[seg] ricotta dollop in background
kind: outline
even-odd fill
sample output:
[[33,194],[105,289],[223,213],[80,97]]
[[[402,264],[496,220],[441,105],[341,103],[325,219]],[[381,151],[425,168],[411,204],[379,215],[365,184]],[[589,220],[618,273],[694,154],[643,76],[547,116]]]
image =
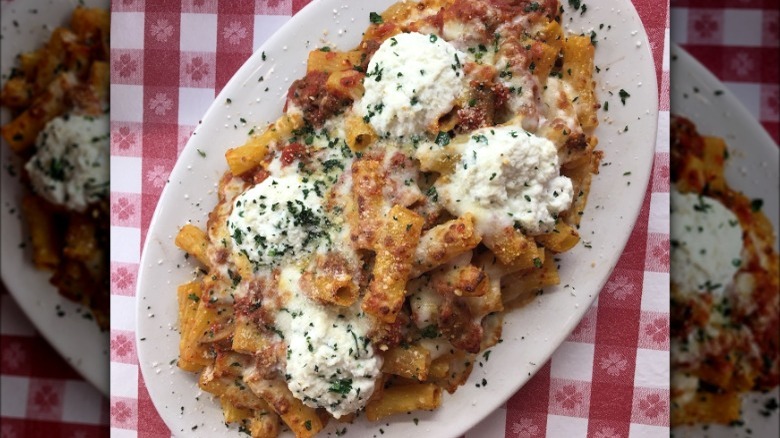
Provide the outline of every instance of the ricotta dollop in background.
[[279,288],[288,298],[283,311],[277,313],[275,321],[287,344],[287,355],[285,369],[285,376],[292,393],[306,405],[315,408],[324,408],[336,418],[349,414],[363,408],[374,391],[376,379],[381,373],[382,359],[375,355],[374,349],[367,336],[370,326],[369,319],[362,314],[359,303],[349,308],[321,305],[308,298],[299,289],[300,271],[294,267],[287,267],[281,271]]
[[673,188],[671,192],[671,212],[673,219],[671,223],[671,281],[679,287],[682,292],[709,292],[720,296],[732,282],[734,275],[741,265],[742,237],[742,229],[736,216],[716,199],[696,194],[682,193]]
[[570,178],[560,175],[559,161],[555,145],[547,139],[532,134],[515,125],[480,129],[471,134],[452,175],[443,183],[437,183],[436,188],[447,210],[459,216],[471,211],[475,216],[477,227],[487,231],[496,227],[518,226],[525,232],[532,234],[548,232],[553,228],[558,214],[568,209],[572,201],[572,184]]
[[39,134],[36,143],[36,152],[29,160],[25,166],[34,191],[49,202],[76,211],[84,211],[88,205],[108,196],[109,187],[109,118],[107,114],[96,116],[68,114],[52,119]]
[[463,64],[466,60],[466,55],[458,50],[448,42],[434,35],[423,35],[419,33],[402,33],[385,40],[373,56],[368,66],[364,82],[365,94],[356,104],[357,112],[366,119],[380,136],[387,134],[398,137],[424,134],[428,127],[453,108],[456,98],[462,94],[465,87]]

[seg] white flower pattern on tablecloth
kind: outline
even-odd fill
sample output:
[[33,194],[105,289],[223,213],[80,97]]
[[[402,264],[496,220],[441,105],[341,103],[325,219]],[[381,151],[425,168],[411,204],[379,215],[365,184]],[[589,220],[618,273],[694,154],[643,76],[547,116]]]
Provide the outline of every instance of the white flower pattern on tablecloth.
[[111,212],[113,216],[123,221],[128,219],[135,214],[135,207],[127,198],[123,197],[117,200],[117,202],[113,203],[111,207]]
[[605,287],[607,292],[613,295],[615,299],[622,301],[634,293],[635,287],[627,276],[623,275],[619,275],[607,283]]
[[120,150],[127,150],[136,143],[136,139],[135,134],[131,131],[129,127],[124,126],[120,128],[116,131],[114,131],[114,138],[112,144],[116,144]]
[[738,52],[730,62],[731,67],[737,76],[744,77],[748,75],[755,70],[755,62],[753,58],[748,53],[742,52]]
[[133,283],[135,279],[133,273],[124,267],[120,267],[114,271],[111,276],[112,282],[118,289],[123,290],[127,290]]
[[768,94],[766,96],[766,103],[765,107],[767,111],[771,117],[777,117],[780,112],[780,89],[776,88]]
[[247,29],[241,23],[237,21],[232,21],[229,26],[225,27],[223,34],[223,38],[227,39],[231,45],[238,45],[243,39],[247,37]]
[[38,413],[50,414],[55,408],[61,404],[60,396],[56,390],[51,386],[47,384],[43,384],[33,395],[31,400]]
[[662,399],[660,395],[656,394],[650,394],[645,398],[640,401],[639,407],[647,417],[653,419],[659,416],[663,412],[668,410],[667,403]]
[[152,36],[154,36],[157,41],[163,43],[167,41],[174,33],[174,29],[167,19],[160,19],[152,25],[151,30]]
[[658,317],[644,327],[645,334],[653,340],[657,344],[661,345],[668,341],[669,326],[669,322],[666,318]]
[[532,419],[523,418],[518,422],[513,423],[511,427],[511,431],[519,438],[530,438],[538,436],[539,432],[539,427],[535,425]]
[[622,354],[615,352],[611,352],[607,357],[600,360],[600,367],[608,373],[611,376],[615,377],[620,375],[627,367],[627,361]]
[[127,54],[123,54],[119,57],[118,68],[118,72],[121,77],[129,77],[138,70],[138,63],[131,55]]
[[209,64],[204,61],[203,57],[199,56],[194,58],[191,62],[186,65],[186,70],[187,74],[191,77],[193,81],[200,81],[209,74]]
[[149,108],[154,111],[156,115],[161,116],[165,115],[173,106],[173,101],[164,93],[157,93],[154,98],[150,100],[149,104]]
[[604,427],[595,433],[594,438],[622,438],[620,434],[613,429],[615,428],[609,427]]
[[574,409],[583,402],[583,394],[577,390],[576,385],[564,385],[555,395],[555,399],[564,409],[568,410],[572,410]]
[[124,402],[121,401],[114,404],[111,408],[111,417],[119,424],[123,424],[127,422],[131,418],[132,414],[132,409]]
[[704,14],[694,21],[694,30],[703,38],[708,39],[718,30],[719,26],[718,22],[709,14]]
[[19,436],[18,434],[15,426],[10,424],[3,424],[0,428],[0,438],[16,438]]
[[164,186],[167,180],[168,172],[164,166],[160,165],[155,165],[152,170],[147,173],[147,179],[155,188],[160,188]]
[[2,358],[1,360],[4,365],[12,369],[16,369],[25,362],[26,357],[26,353],[19,343],[15,342],[7,345],[2,351]]
[[133,349],[133,345],[132,340],[123,334],[118,334],[111,342],[111,348],[118,357],[124,357],[131,353]]

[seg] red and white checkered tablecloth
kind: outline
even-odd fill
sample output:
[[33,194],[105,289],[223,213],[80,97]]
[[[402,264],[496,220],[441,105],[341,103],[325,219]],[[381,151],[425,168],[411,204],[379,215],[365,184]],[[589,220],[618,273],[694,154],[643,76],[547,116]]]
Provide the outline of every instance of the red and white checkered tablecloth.
[[85,438],[105,437],[109,435],[108,421],[109,417],[108,400],[86,381],[37,333],[4,286],[0,283],[0,416],[0,438],[42,437]]
[[[144,0],[112,1],[111,91],[112,95],[112,242],[123,242],[112,249],[111,408],[110,420],[112,434],[119,437],[156,437],[171,435],[153,406],[139,370],[134,335],[136,324],[136,283],[141,246],[166,179],[195,126],[217,94],[252,52],[309,0],[244,0],[240,1],[186,0],[179,2]],[[668,299],[669,263],[669,149],[668,145],[669,93],[668,51],[669,37],[668,4],[654,0],[633,0],[647,31],[654,57],[660,93],[660,115],[652,179],[636,226],[618,265],[594,306],[542,370],[503,406],[468,433],[465,437],[633,437],[668,436],[669,410],[669,303]]]
[[671,36],[673,42],[679,44],[723,82],[728,89],[733,92],[750,113],[761,123],[776,143],[780,142],[780,42],[780,3],[776,0],[671,0]]

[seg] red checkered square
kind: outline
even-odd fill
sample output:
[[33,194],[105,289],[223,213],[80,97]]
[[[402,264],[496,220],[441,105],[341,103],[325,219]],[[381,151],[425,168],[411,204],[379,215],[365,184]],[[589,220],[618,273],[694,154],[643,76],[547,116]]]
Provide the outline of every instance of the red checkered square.
[[530,412],[511,410],[507,410],[505,429],[506,428],[506,437],[532,438],[535,437],[542,437],[546,436],[547,428],[547,414],[542,412]]
[[[196,127],[192,126],[179,125],[178,130],[178,140],[177,149],[179,156],[181,153],[190,139]],[[216,151],[213,153],[221,153],[221,151]],[[204,151],[207,153],[209,151]]]
[[255,0],[255,15],[292,15],[293,4],[293,0]]
[[[249,15],[219,14],[218,18],[217,31],[217,44],[219,53],[235,53],[252,54],[252,48],[254,24],[254,17]],[[232,5],[232,2],[227,3]]]
[[780,87],[776,84],[762,84],[761,89],[760,119],[763,121],[770,121],[777,122],[780,118]]
[[[176,124],[178,119],[178,87],[164,87],[146,86],[144,89],[144,99],[143,103],[144,113],[144,123],[161,123]],[[175,74],[178,76],[178,69]],[[154,132],[154,130],[149,131]]]
[[151,437],[169,438],[170,434],[167,427],[157,412],[149,395],[144,381],[139,368],[138,383],[138,424],[137,428],[139,436],[153,438]]
[[131,364],[137,364],[137,354],[134,339],[134,333],[126,331],[112,330],[110,338],[110,360],[113,362],[117,362]]
[[183,0],[181,3],[181,12],[196,13],[202,13],[213,14],[217,13],[218,7],[218,0]]
[[112,12],[143,12],[145,8],[145,0],[123,0],[119,1],[111,1],[111,8]]
[[588,418],[590,397],[590,383],[588,382],[566,379],[552,378],[550,382],[549,403],[548,414],[585,418]]
[[760,48],[738,47],[723,47],[719,54],[722,58],[723,67],[719,74],[716,73],[721,80],[739,82],[761,82],[764,70],[764,63],[768,63],[772,60],[763,58],[768,54],[763,52]]
[[653,272],[669,272],[670,268],[670,238],[668,234],[656,233],[649,233],[647,239],[647,260],[645,270]]
[[663,71],[662,76],[661,85],[659,89],[659,111],[670,111],[670,71]]
[[142,134],[142,125],[139,123],[111,121],[111,156],[120,156],[137,157],[141,156],[142,146],[141,138]]
[[631,422],[634,423],[658,426],[669,426],[670,394],[668,390],[653,388],[643,388],[639,387],[635,388],[632,405],[632,411]]
[[595,341],[597,316],[597,307],[592,306],[585,314],[580,322],[568,337],[567,341],[573,342],[594,343]]
[[135,291],[138,268],[137,264],[115,262],[111,262],[111,295],[131,296],[135,296]]
[[618,266],[613,272],[610,278],[603,288],[599,297],[599,307],[638,308],[641,300],[642,286],[643,270],[631,269],[625,269]]
[[548,407],[548,403],[550,388],[550,381],[551,363],[548,361],[522,388],[507,401],[507,422],[511,418],[517,418],[518,415],[524,416],[530,413],[542,413],[546,414]]
[[180,62],[180,71],[179,75],[180,87],[207,88],[213,89],[215,85],[216,71],[216,54],[204,52],[182,52]]
[[[654,167],[651,179],[651,188],[653,193],[670,193],[670,155],[667,151],[661,153],[656,153],[654,160]],[[664,130],[668,132],[668,126]]]
[[141,209],[140,202],[141,198],[140,194],[112,192],[110,204],[111,206],[111,225],[140,228],[140,215]]
[[28,392],[26,417],[31,419],[51,421],[60,421],[62,417],[63,402],[65,387],[65,381],[60,380],[34,378],[30,380]]
[[[145,158],[142,165],[143,173],[142,190],[145,197],[149,194],[155,194],[157,199],[168,181],[168,178],[172,169],[175,164],[175,159],[162,159]],[[142,213],[142,223],[143,221],[143,211]]]
[[111,85],[112,84],[143,85],[143,51],[132,49],[116,49],[111,51],[110,76]]
[[[147,11],[145,15],[144,44],[144,52],[159,50],[171,53],[176,53],[179,47],[180,33],[180,20],[179,13],[153,13]],[[163,58],[156,58],[156,62],[161,63],[166,63],[170,61]],[[169,3],[173,5],[178,4],[175,2],[151,2],[155,4]]]
[[639,348],[668,351],[670,347],[670,320],[669,313],[654,312],[648,311],[642,311],[640,315],[638,345]]
[[110,424],[112,428],[134,430],[137,428],[138,418],[138,402],[136,399],[121,397],[111,397],[110,404]]
[[721,44],[723,36],[723,10],[719,9],[690,9],[688,19],[688,30],[687,41],[692,44]]
[[780,44],[780,22],[779,24],[780,11],[776,10],[767,10],[763,11],[762,32],[762,45],[766,47],[778,47]]

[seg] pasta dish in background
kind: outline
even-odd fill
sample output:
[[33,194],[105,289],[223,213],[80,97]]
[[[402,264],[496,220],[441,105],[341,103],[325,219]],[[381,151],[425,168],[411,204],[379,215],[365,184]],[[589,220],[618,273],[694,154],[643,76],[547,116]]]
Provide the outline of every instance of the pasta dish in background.
[[84,317],[94,318],[101,329],[107,330],[109,318],[109,206],[108,201],[109,179],[109,126],[108,122],[109,80],[109,14],[107,10],[77,7],[71,16],[69,26],[55,28],[47,42],[37,50],[18,54],[18,67],[11,72],[0,93],[0,103],[11,111],[13,119],[0,129],[3,138],[12,151],[26,163],[18,170],[22,182],[28,189],[21,199],[21,212],[28,232],[33,262],[37,268],[53,271],[51,282],[63,296],[89,307],[92,312]]
[[681,116],[671,116],[671,177],[673,185],[671,196],[672,227],[671,232],[672,265],[671,270],[671,420],[672,426],[702,423],[732,424],[740,421],[743,392],[764,391],[776,387],[780,381],[780,296],[778,276],[779,263],[772,226],[763,212],[761,199],[751,199],[729,187],[724,175],[724,165],[729,157],[729,150],[722,139],[700,135],[692,123]]
[[219,182],[218,201],[203,230],[191,224],[182,226],[175,243],[200,263],[195,280],[178,287],[180,339],[179,368],[198,374],[198,387],[218,397],[227,423],[237,422],[253,436],[277,436],[281,421],[299,437],[317,435],[329,420],[350,421],[361,412],[371,421],[414,410],[433,410],[441,404],[442,389],[452,393],[468,379],[477,355],[500,341],[503,311],[524,303],[558,281],[558,254],[579,243],[577,229],[601,155],[595,148],[598,104],[594,89],[594,42],[587,36],[563,34],[561,11],[557,1],[508,3],[497,1],[440,0],[398,3],[382,13],[371,13],[361,44],[346,52],[325,46],[309,53],[306,75],[290,86],[283,116],[260,133],[253,129],[246,143],[226,151],[228,170]]

